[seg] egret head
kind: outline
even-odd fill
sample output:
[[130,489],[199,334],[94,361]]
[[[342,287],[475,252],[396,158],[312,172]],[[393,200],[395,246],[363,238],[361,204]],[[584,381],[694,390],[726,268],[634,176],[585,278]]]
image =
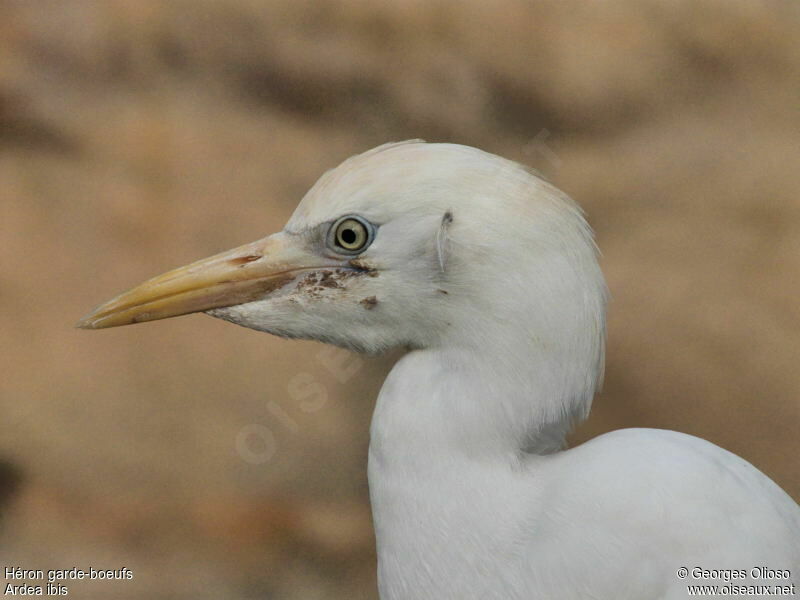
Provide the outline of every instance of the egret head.
[[382,146],[352,158],[325,174],[309,191],[282,232],[161,275],[97,308],[78,324],[85,328],[103,328],[199,312],[284,337],[314,339],[366,352],[377,352],[394,347],[486,346],[495,337],[494,347],[513,354],[545,349],[555,364],[570,362],[579,370],[596,372],[601,361],[605,294],[591,233],[578,208],[560,192],[518,164],[472,148],[450,144],[429,144],[414,141]]

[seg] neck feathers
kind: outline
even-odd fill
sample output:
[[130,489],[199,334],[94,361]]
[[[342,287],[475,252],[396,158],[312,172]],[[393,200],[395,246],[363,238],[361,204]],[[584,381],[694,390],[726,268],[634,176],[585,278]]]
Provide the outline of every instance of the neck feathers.
[[492,173],[468,172],[463,177],[471,177],[470,200],[445,212],[435,244],[438,260],[435,286],[447,292],[429,305],[425,320],[429,338],[395,367],[382,391],[376,420],[387,410],[395,423],[408,423],[407,434],[448,441],[448,433],[466,448],[545,453],[559,449],[573,423],[587,417],[595,391],[601,386],[604,358],[606,288],[597,260],[597,248],[581,210],[560,191],[510,161],[492,161]]
[[[537,202],[524,204],[527,218],[499,221],[487,218],[472,232],[467,225],[458,231],[458,214],[447,239],[452,249],[444,277],[453,279],[448,316],[449,324],[437,347],[431,348],[440,363],[441,375],[468,382],[458,393],[470,395],[477,427],[490,423],[496,430],[493,435],[505,434],[522,451],[544,453],[559,450],[574,422],[582,420],[588,415],[594,394],[601,387],[604,367],[606,290],[592,234],[579,208],[558,190],[538,179],[532,180]],[[486,239],[487,233],[491,238],[491,252],[465,240]],[[442,385],[441,395],[460,388],[451,382]],[[530,196],[531,176],[520,187]],[[457,407],[459,398],[450,399]],[[506,195],[514,196],[513,188]]]

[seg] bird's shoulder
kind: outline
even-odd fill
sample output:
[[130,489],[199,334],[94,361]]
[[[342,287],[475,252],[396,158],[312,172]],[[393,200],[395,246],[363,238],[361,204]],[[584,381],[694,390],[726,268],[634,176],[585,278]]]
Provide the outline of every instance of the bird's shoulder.
[[[773,568],[800,569],[800,508],[779,486],[743,459],[707,441],[681,433],[651,429],[627,429],[605,434],[574,448],[551,455],[532,457],[527,479],[536,492],[529,495],[527,519],[518,526],[515,547],[527,550],[519,554],[522,566],[538,584],[546,580],[553,589],[578,589],[589,573],[598,597],[640,598],[642,586],[653,590],[654,597],[685,597],[686,587],[676,586],[675,569],[685,564],[702,564],[712,568],[741,568],[745,565],[768,564]],[[570,557],[572,569],[563,570],[563,557]]]
[[[745,497],[750,506],[754,498],[760,501],[756,504],[772,503],[777,510],[786,510],[796,515],[800,514],[800,508],[777,484],[746,460],[706,440],[679,432],[659,429],[632,428],[609,432],[562,453],[557,459],[577,470],[589,486],[616,492],[646,486],[662,494],[664,499],[694,498],[701,506],[706,503],[700,501],[714,499],[716,509],[722,504],[741,505]],[[731,496],[723,497],[723,492],[730,492]]]
[[744,459],[712,443],[690,435],[666,430],[637,428],[620,430],[608,433],[554,456],[549,465],[556,487],[559,501],[570,505],[570,513],[585,521],[612,519],[621,537],[629,529],[635,537],[649,531],[661,538],[674,538],[682,546],[694,539],[701,545],[711,540],[720,541],[753,536],[780,547],[783,540],[800,539],[800,506],[772,480]]

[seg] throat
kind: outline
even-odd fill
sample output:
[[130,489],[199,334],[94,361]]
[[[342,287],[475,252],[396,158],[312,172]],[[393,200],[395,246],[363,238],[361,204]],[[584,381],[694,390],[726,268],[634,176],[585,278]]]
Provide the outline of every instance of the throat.
[[404,356],[390,372],[380,392],[372,419],[370,452],[387,463],[404,462],[404,467],[434,468],[436,461],[460,458],[480,461],[493,460],[514,463],[530,454],[549,454],[565,447],[565,438],[577,416],[566,391],[559,388],[559,370],[548,364],[537,365],[528,354],[523,364],[515,364],[513,359],[494,360],[468,350],[454,349],[416,350]]
[[[417,350],[405,356],[393,369],[380,392],[372,422],[369,456],[369,481],[379,560],[379,583],[382,598],[435,597],[446,598],[473,598],[474,589],[452,590],[453,581],[443,581],[439,573],[463,571],[465,561],[476,561],[479,570],[496,561],[513,560],[513,550],[503,547],[503,525],[523,519],[532,495],[530,472],[539,461],[530,453],[549,454],[562,446],[567,426],[551,422],[534,435],[515,418],[513,407],[521,395],[534,403],[537,396],[518,379],[483,365],[470,364],[469,357],[458,351]],[[486,541],[480,548],[473,547],[475,538]],[[436,564],[439,574],[430,572],[430,564]]]

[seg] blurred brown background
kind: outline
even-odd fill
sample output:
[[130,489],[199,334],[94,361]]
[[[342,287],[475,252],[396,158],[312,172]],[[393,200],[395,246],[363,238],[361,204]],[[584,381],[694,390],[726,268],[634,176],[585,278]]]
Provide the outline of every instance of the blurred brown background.
[[[75,598],[375,599],[374,552],[367,498],[366,453],[372,401],[393,359],[364,359],[312,343],[282,341],[201,316],[94,333],[74,330],[71,324],[97,303],[156,273],[278,230],[316,177],[345,158],[383,142],[414,137],[471,144],[535,166],[584,205],[596,230],[611,293],[607,384],[575,442],[627,425],[670,428],[702,436],[745,457],[800,499],[800,352],[800,3],[787,1],[573,1],[173,0],[0,0],[0,295],[3,344],[0,435],[0,567],[134,569],[134,581],[69,585]],[[324,386],[328,401],[311,406],[292,402],[294,386],[314,380]]]

